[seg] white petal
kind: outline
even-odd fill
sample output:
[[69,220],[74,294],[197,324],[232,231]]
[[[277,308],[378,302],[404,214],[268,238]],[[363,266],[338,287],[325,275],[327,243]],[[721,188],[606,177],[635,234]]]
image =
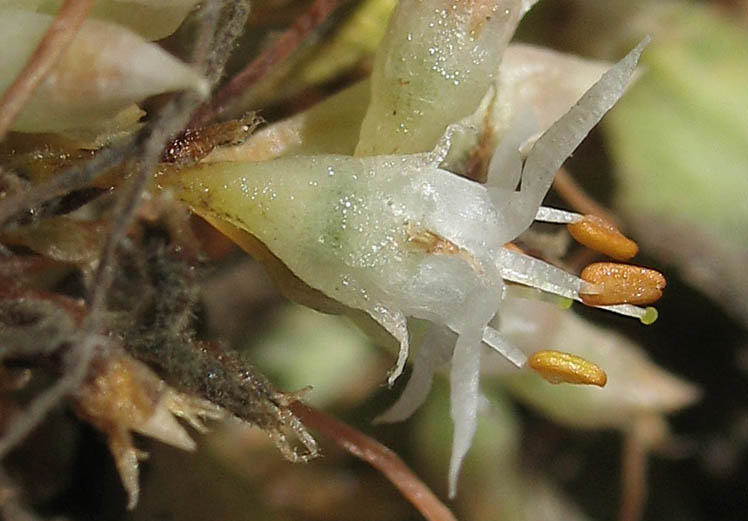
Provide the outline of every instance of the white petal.
[[402,421],[409,417],[424,403],[431,388],[435,370],[448,362],[454,348],[455,334],[444,327],[432,325],[425,337],[413,360],[413,371],[404,390],[395,404],[389,409],[375,419],[375,423],[384,422],[388,423]]
[[450,375],[451,395],[450,405],[451,415],[454,424],[453,443],[448,477],[449,497],[455,497],[457,488],[457,480],[462,462],[471,445],[477,426],[477,417],[479,398],[480,357],[482,348],[480,334],[459,335],[455,348]]
[[553,180],[555,173],[604,115],[621,97],[636,68],[640,56],[649,39],[647,38],[612,68],[605,73],[598,82],[587,91],[577,103],[538,139],[527,158],[522,172],[521,191],[508,211],[516,215],[513,232],[515,236],[525,230],[532,222],[539,207]]

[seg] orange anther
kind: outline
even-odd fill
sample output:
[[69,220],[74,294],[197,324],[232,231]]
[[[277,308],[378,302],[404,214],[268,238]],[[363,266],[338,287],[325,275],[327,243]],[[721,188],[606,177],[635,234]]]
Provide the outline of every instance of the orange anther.
[[570,235],[578,242],[589,248],[609,256],[617,260],[627,260],[635,256],[638,251],[638,247],[636,243],[623,235],[611,222],[594,215],[585,215],[580,221],[566,225]]
[[607,375],[599,366],[578,356],[567,353],[551,350],[546,350],[533,353],[527,361],[528,366],[549,382],[554,384],[565,383],[605,386],[607,382]]
[[654,270],[633,265],[603,262],[591,264],[584,268],[580,276],[584,280],[597,286],[598,292],[594,294],[579,294],[586,305],[596,306],[626,304],[643,305],[650,304],[658,300],[662,295],[662,291],[666,284],[666,280],[662,274]]

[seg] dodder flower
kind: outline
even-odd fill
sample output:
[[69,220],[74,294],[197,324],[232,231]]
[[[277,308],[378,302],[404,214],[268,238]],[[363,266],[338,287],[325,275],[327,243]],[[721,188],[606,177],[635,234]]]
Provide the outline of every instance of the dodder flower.
[[[172,187],[193,209],[266,263],[291,298],[327,312],[346,313],[358,321],[375,322],[399,342],[398,361],[388,377],[391,384],[402,371],[409,354],[409,320],[426,320],[431,326],[416,357],[413,376],[399,402],[380,419],[395,420],[407,417],[425,398],[434,368],[451,359],[452,415],[455,424],[453,453],[450,468],[450,493],[455,493],[458,470],[476,429],[481,348],[484,343],[521,368],[528,358],[487,324],[497,315],[508,281],[576,300],[602,292],[600,286],[504,246],[538,220],[576,224],[583,216],[540,206],[558,168],[620,97],[634,72],[645,41],[601,77],[562,117],[544,131],[529,108],[516,107],[510,125],[502,129],[485,185],[469,180],[441,168],[461,136],[470,135],[486,106],[504,99],[492,94],[504,48],[524,8],[520,2],[467,2],[458,6],[405,1],[396,12],[372,80],[371,101],[355,155],[294,155],[267,161],[212,161],[162,176],[162,185]],[[570,355],[548,354],[534,357],[532,366],[556,380],[604,384],[598,367]],[[626,299],[603,307],[650,321],[652,312],[625,303]],[[461,82],[480,86],[482,94],[456,100]],[[482,31],[488,23],[499,23],[501,35],[487,38]],[[440,141],[411,139],[436,128]],[[425,45],[431,32],[440,32],[447,25],[453,30],[439,33],[433,46]],[[414,97],[420,92],[426,98],[413,110]],[[374,151],[397,155],[362,155]],[[490,22],[478,23],[480,15]]]

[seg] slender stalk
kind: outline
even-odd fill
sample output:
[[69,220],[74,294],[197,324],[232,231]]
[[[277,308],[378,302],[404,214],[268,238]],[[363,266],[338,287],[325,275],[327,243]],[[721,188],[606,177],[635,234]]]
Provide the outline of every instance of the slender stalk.
[[94,0],[66,0],[26,65],[0,99],[0,141],[3,140],[13,123],[37,88],[51,70],[59,61],[78,33],[93,4]]
[[583,214],[591,214],[602,218],[618,226],[618,219],[590,196],[584,190],[573,178],[565,168],[561,168],[556,172],[553,184],[554,190],[577,212]]
[[309,427],[318,431],[332,440],[351,454],[373,466],[385,475],[402,494],[429,521],[456,521],[454,515],[393,451],[370,437],[323,412],[309,407],[298,401],[289,405],[290,410]]
[[618,517],[618,521],[639,521],[642,517],[647,495],[647,457],[645,444],[635,429],[627,434],[625,438],[622,456],[622,498]]

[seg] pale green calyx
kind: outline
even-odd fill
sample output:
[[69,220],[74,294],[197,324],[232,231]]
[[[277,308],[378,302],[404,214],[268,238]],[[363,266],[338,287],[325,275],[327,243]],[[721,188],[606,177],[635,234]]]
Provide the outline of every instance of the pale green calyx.
[[384,41],[377,54],[371,80],[372,98],[362,125],[356,156],[417,153],[430,150],[449,125],[473,113],[495,78],[503,52],[520,19],[521,4],[513,0],[470,0],[458,2],[443,0],[425,2],[418,0],[402,0],[395,10]]

